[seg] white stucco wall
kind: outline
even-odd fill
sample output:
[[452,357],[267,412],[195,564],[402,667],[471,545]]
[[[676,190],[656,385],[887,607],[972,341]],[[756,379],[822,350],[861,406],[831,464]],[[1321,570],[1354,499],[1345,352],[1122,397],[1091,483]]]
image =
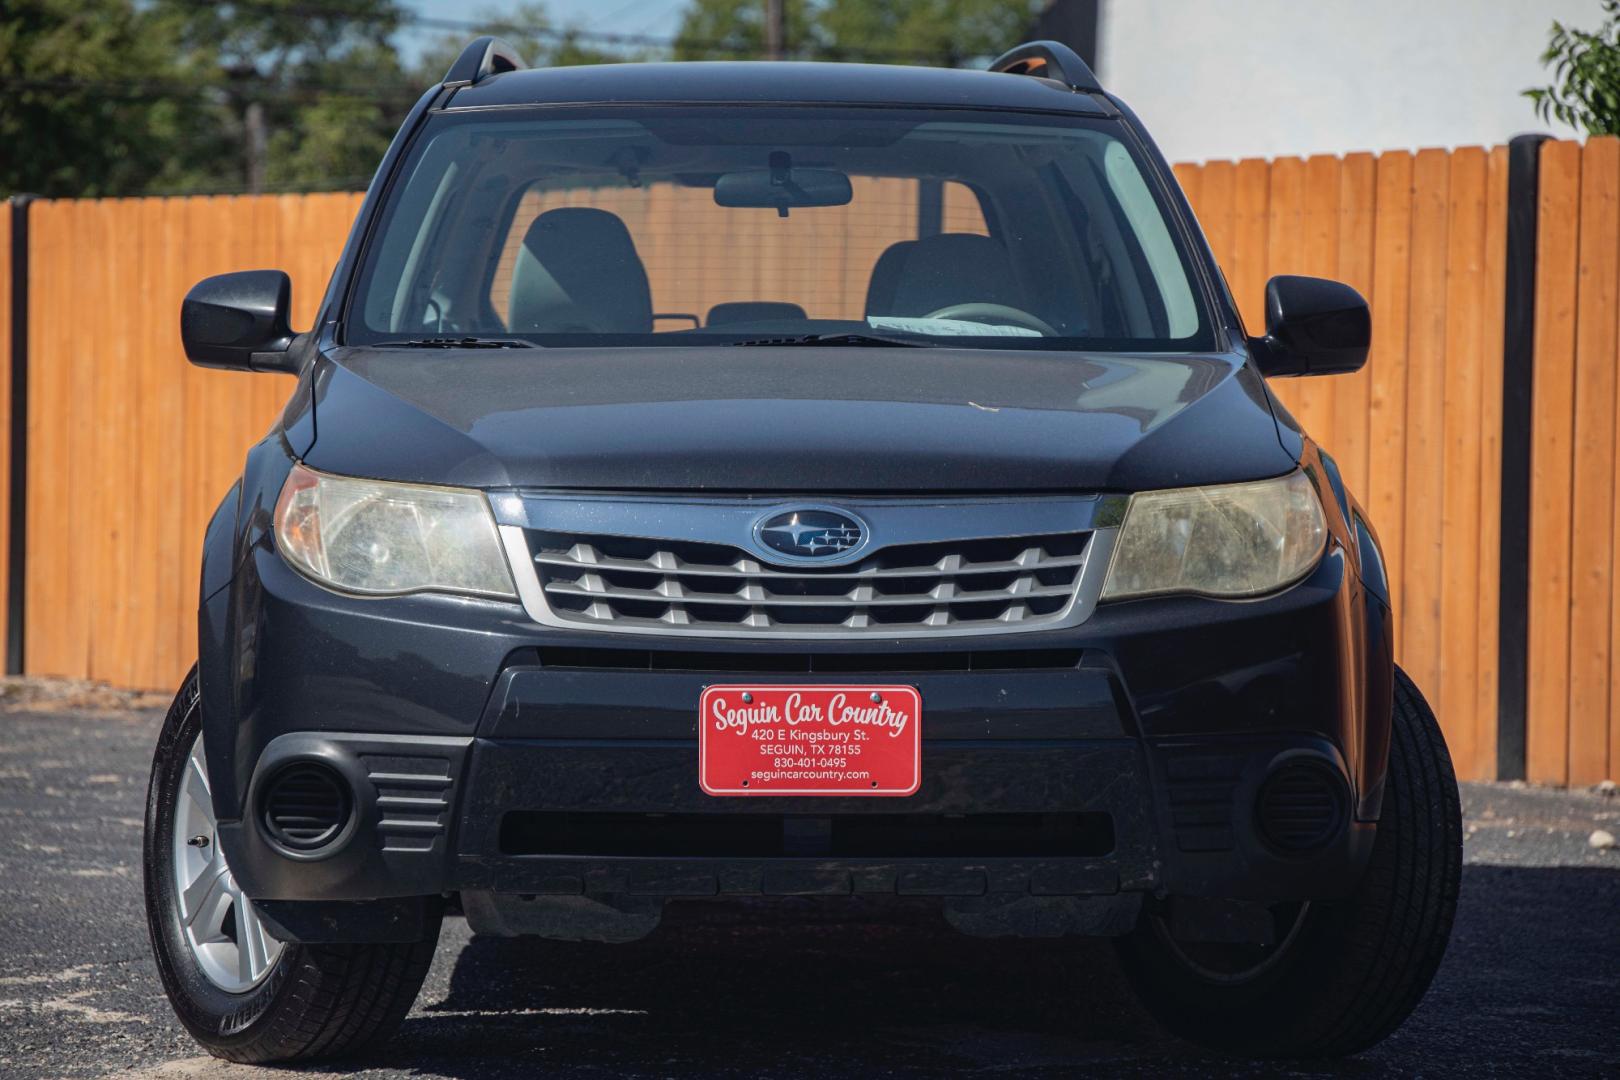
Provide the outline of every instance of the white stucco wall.
[[1131,103],[1171,161],[1501,143],[1517,133],[1542,130],[1568,136],[1569,129],[1541,124],[1521,90],[1551,81],[1539,62],[1553,18],[1594,30],[1602,20],[1598,0],[1102,0],[1097,71],[1106,86]]

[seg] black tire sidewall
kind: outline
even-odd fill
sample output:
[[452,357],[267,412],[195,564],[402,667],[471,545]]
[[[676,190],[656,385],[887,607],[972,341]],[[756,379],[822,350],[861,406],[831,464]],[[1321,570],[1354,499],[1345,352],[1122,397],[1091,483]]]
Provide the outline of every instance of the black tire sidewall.
[[244,994],[233,994],[220,989],[206,977],[186,941],[181,927],[172,860],[176,805],[189,755],[202,730],[196,672],[193,668],[168,712],[158,741],[147,798],[143,859],[147,922],[155,960],[168,997],[181,1023],[208,1048],[227,1048],[253,1041],[289,983],[288,975],[298,964],[299,945],[287,944],[266,980]]

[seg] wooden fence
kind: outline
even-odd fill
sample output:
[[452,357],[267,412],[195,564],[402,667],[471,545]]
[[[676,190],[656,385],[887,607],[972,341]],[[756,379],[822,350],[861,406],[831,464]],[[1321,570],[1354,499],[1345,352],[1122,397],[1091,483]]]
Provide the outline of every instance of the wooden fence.
[[1547,143],[1541,163],[1531,470],[1532,480],[1527,775],[1533,781],[1587,785],[1620,772],[1620,574],[1616,574],[1615,530],[1620,527],[1620,475],[1616,471],[1617,403],[1617,312],[1620,296],[1620,140],[1599,137],[1586,143]]
[[308,326],[359,205],[358,195],[329,195],[34,202],[29,209],[30,303],[25,671],[152,688],[174,686],[195,657],[197,591],[203,526],[242,468],[245,449],[267,431],[293,386],[288,379],[196,369],[184,362],[178,337],[178,311],[183,294],[202,276],[240,269],[281,266],[294,277],[295,325]]
[[[295,325],[308,325],[359,202],[355,195],[35,202],[30,209],[30,367],[25,670],[157,689],[174,685],[194,655],[196,580],[204,522],[240,468],[244,449],[272,423],[291,385],[284,379],[200,371],[182,363],[177,331],[178,302],[196,278],[233,269],[282,266],[294,276]],[[1462,776],[1492,777],[1496,766],[1497,630],[1507,158],[1504,148],[1181,165],[1177,170],[1253,333],[1261,327],[1263,283],[1277,272],[1339,277],[1361,289],[1373,305],[1374,347],[1368,369],[1352,377],[1277,382],[1277,393],[1335,458],[1382,535],[1398,607],[1398,657],[1434,700]],[[1535,399],[1529,761],[1531,779],[1580,784],[1620,772],[1620,585],[1613,535],[1620,526],[1616,361],[1620,273],[1620,140],[1594,139],[1587,145],[1549,142],[1543,150]],[[0,419],[7,415],[6,314],[0,303]],[[655,300],[681,291],[650,258]],[[914,192],[888,181],[882,199],[915,200]],[[5,283],[6,218],[0,214],[0,284]],[[947,207],[954,228],[975,227],[960,208]],[[0,438],[0,486],[7,475]]]
[[1326,379],[1276,380],[1274,389],[1305,427],[1335,457],[1349,486],[1369,512],[1390,564],[1400,661],[1430,697],[1444,726],[1460,775],[1494,775],[1495,761],[1502,314],[1507,161],[1505,149],[1465,148],[1450,153],[1438,150],[1213,163],[1176,169],[1252,333],[1263,332],[1263,289],[1270,275],[1292,273],[1340,278],[1363,292],[1373,309],[1374,345],[1368,365],[1357,375]]

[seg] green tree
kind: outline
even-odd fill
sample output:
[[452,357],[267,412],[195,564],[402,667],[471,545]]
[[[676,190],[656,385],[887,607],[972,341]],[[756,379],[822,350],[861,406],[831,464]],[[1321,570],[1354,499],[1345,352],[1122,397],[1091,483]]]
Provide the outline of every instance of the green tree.
[[1605,19],[1596,32],[1574,29],[1554,20],[1547,47],[1540,58],[1553,71],[1554,81],[1551,85],[1525,91],[1542,121],[1556,120],[1596,135],[1620,134],[1620,0],[1601,0]]
[[198,133],[214,142],[218,158],[208,170],[225,186],[248,190],[335,189],[364,185],[402,118],[421,90],[403,68],[392,40],[404,14],[395,0],[253,0],[201,4],[193,0],[156,0],[155,11],[174,22],[189,66],[197,72],[198,94],[211,95],[218,105],[211,123]]
[[[975,63],[1000,53],[1021,39],[1043,5],[1037,0],[784,0],[784,52],[793,58],[954,65]],[[764,4],[758,0],[694,0],[687,10],[675,44],[675,55],[681,59],[759,57],[764,49]]]
[[[643,54],[602,50],[588,45],[572,28],[556,26],[543,4],[530,2],[506,10],[486,9],[470,20],[511,44],[531,67],[554,67],[639,60],[648,58]],[[435,45],[424,50],[415,66],[415,78],[424,87],[440,80],[468,42],[467,34],[445,34]]]
[[185,72],[175,61],[177,46],[172,27],[151,10],[137,8],[130,0],[9,0],[0,7],[0,148],[0,194],[28,192],[49,196],[108,195],[137,191],[185,170],[176,164],[188,154],[197,105],[173,97],[174,86]]
[[[683,16],[674,47],[675,58],[682,60],[754,59],[763,56],[765,48],[765,3],[761,0],[692,0]],[[784,0],[784,39],[788,55],[804,58],[807,49],[818,49],[820,32],[811,0]]]
[[[920,59],[939,57],[937,62],[955,65],[984,62],[1023,40],[1043,3],[1020,0],[917,0],[911,3],[894,0],[829,0],[818,6],[820,28],[825,42],[822,55],[839,59],[840,50],[858,50],[864,46],[886,47],[903,53],[916,53]],[[919,62],[901,55],[898,62]]]

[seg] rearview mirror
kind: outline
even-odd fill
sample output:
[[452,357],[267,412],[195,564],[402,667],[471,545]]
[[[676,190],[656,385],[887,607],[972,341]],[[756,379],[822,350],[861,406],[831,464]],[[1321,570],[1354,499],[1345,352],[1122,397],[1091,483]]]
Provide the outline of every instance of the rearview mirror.
[[1251,343],[1261,373],[1273,377],[1318,375],[1356,372],[1364,366],[1370,343],[1370,314],[1366,301],[1354,288],[1336,281],[1309,277],[1285,275],[1271,278],[1266,287],[1266,336]]
[[297,366],[288,350],[295,336],[289,326],[290,278],[280,270],[256,270],[224,274],[203,279],[190,290],[181,306],[181,338],[188,360],[197,366],[235,370],[296,372]]
[[755,208],[776,208],[779,216],[786,217],[791,208],[839,206],[851,203],[853,192],[848,175],[835,169],[793,168],[788,153],[777,151],[770,154],[770,168],[724,173],[717,178],[714,188],[714,201],[722,207]]

